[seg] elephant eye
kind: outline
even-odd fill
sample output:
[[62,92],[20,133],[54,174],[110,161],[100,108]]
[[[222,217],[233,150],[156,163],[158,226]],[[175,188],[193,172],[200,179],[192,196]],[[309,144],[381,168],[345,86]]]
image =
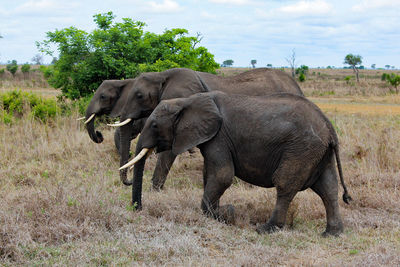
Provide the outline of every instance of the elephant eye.
[[143,97],[142,93],[138,92],[136,95],[137,100],[138,99],[142,99]]
[[100,97],[100,99],[104,100],[106,97],[104,94],[101,94]]
[[151,126],[153,129],[157,129],[158,127],[156,122],[152,122]]

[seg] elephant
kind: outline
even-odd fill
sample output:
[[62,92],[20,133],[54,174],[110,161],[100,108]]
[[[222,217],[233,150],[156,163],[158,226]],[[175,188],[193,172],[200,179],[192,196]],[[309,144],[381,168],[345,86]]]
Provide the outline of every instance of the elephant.
[[[104,140],[101,132],[95,131],[94,120],[96,116],[109,115],[112,117],[118,117],[127,98],[128,93],[132,86],[134,79],[127,79],[125,80],[106,80],[102,82],[92,98],[86,110],[85,123],[90,138],[96,143],[100,143]],[[129,125],[129,138],[131,140],[137,137],[144,125],[145,119],[146,118],[138,120]],[[117,128],[114,134],[114,142],[119,154],[120,154],[120,128]]]
[[[275,207],[268,222],[256,228],[258,233],[269,233],[284,227],[288,207],[297,192],[310,188],[321,198],[326,210],[327,223],[324,235],[338,235],[344,231],[338,204],[338,185],[335,160],[344,192],[342,197],[344,202],[349,204],[351,198],[344,182],[339,152],[338,138],[332,124],[317,106],[304,97],[285,93],[274,94],[267,97],[255,97],[240,95],[231,95],[216,91],[195,94],[187,98],[180,98],[161,101],[147,120],[137,143],[137,157],[120,168],[126,168],[136,163],[143,163],[150,149],[156,148],[157,153],[170,150],[175,156],[194,146],[199,148],[204,159],[203,179],[204,187],[201,209],[208,216],[227,222],[234,222],[234,208],[231,204],[219,207],[219,198],[231,184],[235,176],[252,185],[268,188],[275,187],[277,194]],[[142,180],[143,168],[135,173],[138,187]]]
[[[285,92],[303,96],[302,91],[294,79],[284,72],[279,70],[265,68],[255,69],[230,77],[222,77],[207,73],[194,71],[189,69],[181,68],[176,68],[161,72],[156,72],[144,73],[136,78],[128,95],[128,98],[122,110],[120,118],[122,122],[117,125],[127,124],[121,127],[121,157],[120,166],[124,165],[129,159],[130,140],[129,133],[130,123],[139,119],[148,117],[161,100],[183,97],[187,97],[198,92],[204,92],[214,90],[220,90],[232,94],[241,94],[257,96],[262,96],[279,92]],[[153,184],[153,189],[157,190],[162,189],[170,169],[176,157],[169,150],[159,154],[152,180]],[[131,185],[132,181],[127,181],[127,169],[120,172],[121,179],[125,185]],[[133,188],[134,192],[138,189]]]

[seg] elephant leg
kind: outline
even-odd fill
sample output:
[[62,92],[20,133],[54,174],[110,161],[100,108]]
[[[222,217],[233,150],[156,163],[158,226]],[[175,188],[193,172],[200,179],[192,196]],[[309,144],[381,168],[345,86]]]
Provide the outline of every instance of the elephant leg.
[[303,186],[306,182],[311,172],[313,166],[316,166],[311,161],[309,165],[305,166],[295,161],[285,160],[287,161],[282,162],[278,168],[275,172],[272,179],[277,191],[277,197],[275,207],[271,216],[267,223],[260,226],[255,230],[260,234],[265,232],[269,233],[274,232],[285,225],[286,217],[289,206],[291,202],[297,193]]
[[338,185],[336,172],[335,165],[332,160],[327,166],[321,176],[311,188],[315,192],[319,195],[323,202],[326,210],[327,224],[325,232],[324,231],[323,236],[332,235],[336,236],[343,232],[343,225],[341,217],[339,210],[338,199]]
[[220,198],[227,188],[232,184],[234,175],[234,168],[232,163],[225,164],[225,166],[217,166],[219,161],[205,160],[205,164],[203,172],[204,192],[201,204],[201,208],[206,215],[229,224],[234,224],[234,207],[230,205],[219,206],[219,202]]
[[157,191],[158,191],[163,188],[165,182],[171,167],[176,157],[172,152],[170,149],[169,151],[165,151],[160,153],[158,157],[157,162],[154,173],[153,174],[152,181],[153,189]]

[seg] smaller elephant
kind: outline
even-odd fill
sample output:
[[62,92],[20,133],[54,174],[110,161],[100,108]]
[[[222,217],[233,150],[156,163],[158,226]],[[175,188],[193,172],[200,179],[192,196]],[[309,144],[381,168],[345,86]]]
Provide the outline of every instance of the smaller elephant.
[[343,199],[347,204],[351,200],[344,182],[339,154],[338,140],[333,126],[318,107],[303,97],[284,93],[263,97],[252,97],[241,95],[229,95],[218,91],[206,93],[199,93],[186,98],[181,98],[162,101],[155,109],[146,122],[137,145],[137,157],[122,167],[126,168],[137,162],[136,168],[142,172],[135,172],[134,185],[141,188],[145,156],[149,150],[155,148],[159,152],[170,150],[177,155],[196,145],[200,150],[204,159],[204,193],[201,204],[204,214],[229,223],[235,218],[233,205],[219,206],[219,200],[223,193],[232,183],[234,176],[254,185],[267,188],[275,187],[277,192],[276,205],[268,222],[257,228],[258,233],[272,232],[284,226],[289,205],[297,192],[310,188],[321,197],[326,210],[327,224],[324,235],[337,235],[343,232],[343,225],[338,206],[338,186],[335,162],[336,161],[341,183],[344,190]]

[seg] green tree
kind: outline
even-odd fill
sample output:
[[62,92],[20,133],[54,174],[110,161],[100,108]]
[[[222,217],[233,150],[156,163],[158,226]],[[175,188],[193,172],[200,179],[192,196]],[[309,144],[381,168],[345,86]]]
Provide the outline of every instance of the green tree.
[[24,78],[26,78],[26,74],[29,73],[31,65],[30,67],[30,64],[26,63],[22,65],[21,68],[22,73],[24,74]]
[[6,65],[6,69],[14,76],[18,69],[17,61],[15,60],[10,61],[12,62],[8,61],[10,62]]
[[376,68],[376,64],[375,63],[371,65],[371,68],[374,69]]
[[267,66],[266,64],[267,68],[272,68],[272,64],[267,64]]
[[304,82],[306,78],[306,76],[308,73],[309,67],[305,65],[301,65],[300,67],[296,69],[295,73],[298,75],[299,75],[299,80],[300,82]]
[[386,70],[387,69],[390,69],[390,65],[385,65]]
[[250,63],[251,63],[252,67],[255,68],[256,63],[257,65],[257,60],[256,59],[252,59]]
[[356,74],[356,77],[358,83],[359,81],[359,72],[357,66],[361,64],[362,62],[362,56],[358,55],[349,54],[347,55],[346,55],[344,60],[344,64],[347,64],[351,66],[353,70]]
[[[396,94],[400,93],[399,92],[398,88],[400,84],[400,75],[398,75],[393,73],[389,74],[385,73],[383,74],[382,75],[382,81],[386,81],[395,88],[395,89]],[[393,91],[391,90],[390,90],[391,92]]]
[[234,61],[232,59],[229,59],[224,61],[223,60],[222,67],[229,67],[233,65]]
[[66,97],[73,99],[89,95],[98,87],[103,80],[133,78],[141,72],[156,71],[162,71],[174,67],[186,67],[195,70],[214,73],[219,66],[214,60],[214,56],[204,47],[196,45],[201,41],[200,34],[195,37],[189,35],[186,29],[178,29],[165,30],[161,35],[144,31],[145,23],[127,18],[123,18],[121,22],[114,22],[115,17],[112,12],[93,15],[97,28],[90,33],[71,27],[47,33],[47,39],[36,43],[40,51],[53,57],[54,51],[50,48],[55,45],[59,54],[58,60],[51,66],[52,70],[48,70],[49,76],[48,80],[49,84],[56,88],[60,88]]

